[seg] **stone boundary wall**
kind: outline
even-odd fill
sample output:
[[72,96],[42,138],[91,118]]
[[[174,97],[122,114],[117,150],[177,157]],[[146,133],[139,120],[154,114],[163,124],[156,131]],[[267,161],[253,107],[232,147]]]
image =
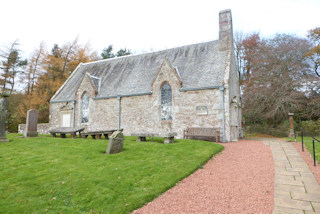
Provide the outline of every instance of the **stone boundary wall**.
[[[48,123],[41,123],[37,124],[37,132],[40,134],[49,134],[49,132],[50,124]],[[19,124],[18,129],[18,133],[24,133],[25,127],[26,129],[26,124]]]

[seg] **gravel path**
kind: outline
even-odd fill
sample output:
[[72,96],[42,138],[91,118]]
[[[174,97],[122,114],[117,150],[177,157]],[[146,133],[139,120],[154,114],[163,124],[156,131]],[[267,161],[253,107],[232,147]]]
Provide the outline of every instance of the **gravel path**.
[[[292,144],[297,150],[300,154],[301,156],[308,165],[310,169],[313,173],[316,179],[320,186],[320,166],[317,162],[317,166],[315,168],[313,158],[305,146],[304,151],[303,153],[302,151],[302,147],[301,142],[297,142],[299,143],[292,143]],[[318,143],[316,146],[320,146]]]
[[272,154],[270,148],[261,141],[253,141],[243,140],[236,143],[229,143],[223,144],[225,148],[222,153],[218,155],[207,163],[204,167],[183,180],[177,185],[143,207],[133,212],[135,213],[226,213],[230,214],[235,213],[272,213],[273,209],[274,181],[274,167]]

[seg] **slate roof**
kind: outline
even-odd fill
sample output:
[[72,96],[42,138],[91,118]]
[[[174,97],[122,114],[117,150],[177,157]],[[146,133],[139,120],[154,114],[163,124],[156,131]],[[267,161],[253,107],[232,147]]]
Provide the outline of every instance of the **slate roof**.
[[83,63],[76,69],[65,83],[51,100],[53,102],[75,100],[75,94],[82,77],[87,73],[96,77],[101,78],[100,89],[95,98],[112,97],[124,95],[150,93],[152,89],[151,84],[162,63],[166,59],[175,67],[182,81],[182,90],[188,89],[210,87],[217,87],[222,85],[226,59],[226,52],[220,52],[218,40],[190,45],[149,53],[137,55],[133,55],[103,60],[89,63]]

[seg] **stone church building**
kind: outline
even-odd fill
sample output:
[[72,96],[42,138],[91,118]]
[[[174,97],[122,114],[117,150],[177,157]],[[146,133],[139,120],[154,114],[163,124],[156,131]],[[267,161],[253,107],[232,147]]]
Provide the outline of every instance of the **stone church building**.
[[177,137],[182,139],[184,130],[189,127],[219,128],[221,141],[226,142],[238,140],[242,133],[241,124],[241,103],[239,83],[233,43],[233,35],[231,10],[224,10],[219,13],[219,40],[196,44],[138,55],[133,55],[80,64],[51,99],[50,104],[50,127],[86,127],[86,131],[96,131],[123,128],[125,136],[134,133],[149,132],[156,133],[177,132]]

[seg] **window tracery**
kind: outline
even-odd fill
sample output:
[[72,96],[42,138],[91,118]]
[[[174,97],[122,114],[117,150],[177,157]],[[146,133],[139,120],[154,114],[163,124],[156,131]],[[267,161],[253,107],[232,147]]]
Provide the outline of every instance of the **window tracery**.
[[172,120],[172,90],[170,85],[166,82],[161,88],[161,120]]

